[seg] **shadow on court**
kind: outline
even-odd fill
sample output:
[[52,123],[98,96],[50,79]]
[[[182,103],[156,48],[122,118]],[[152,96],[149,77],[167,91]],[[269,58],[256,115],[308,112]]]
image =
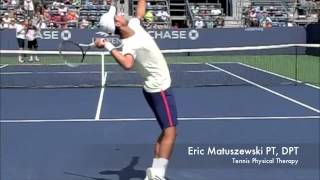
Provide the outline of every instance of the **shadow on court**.
[[[134,156],[131,160],[128,166],[125,167],[119,170],[106,170],[99,172],[99,174],[107,176],[114,175],[118,176],[118,179],[121,180],[130,180],[131,178],[140,179],[144,180],[146,173],[145,175],[145,170],[141,170],[135,169],[135,167],[139,162],[140,157]],[[70,172],[64,172],[64,174],[86,178],[94,180],[110,180],[112,179],[96,177],[92,177],[84,175],[74,173]]]

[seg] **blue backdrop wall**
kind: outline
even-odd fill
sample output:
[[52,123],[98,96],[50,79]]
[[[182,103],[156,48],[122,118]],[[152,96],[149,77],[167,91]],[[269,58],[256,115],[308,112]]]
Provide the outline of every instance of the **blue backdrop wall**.
[[[268,29],[258,28],[235,28],[213,29],[190,29],[168,30],[148,30],[149,34],[156,40],[161,49],[170,49],[193,48],[231,47],[261,45],[287,44],[292,43],[307,43],[307,37],[305,28],[301,27],[291,27],[289,28],[272,28]],[[49,29],[47,30],[43,30],[38,34],[39,50],[57,50],[59,43],[63,40],[71,40],[83,43],[91,42],[92,37],[104,37],[107,35],[98,30],[82,29],[71,29],[63,30]],[[7,30],[0,30],[1,46],[1,50],[13,50],[18,48],[18,47],[15,37],[15,30]]]

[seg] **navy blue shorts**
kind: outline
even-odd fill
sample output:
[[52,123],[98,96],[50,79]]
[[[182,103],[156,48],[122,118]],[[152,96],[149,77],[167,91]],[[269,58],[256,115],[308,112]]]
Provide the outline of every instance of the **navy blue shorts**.
[[28,48],[30,49],[34,48],[37,49],[38,47],[37,39],[35,39],[31,41],[28,41]]
[[25,39],[17,38],[18,46],[19,48],[23,49],[25,46]]
[[177,125],[177,113],[175,100],[174,95],[170,87],[167,90],[159,92],[154,93],[150,93],[143,90],[143,94],[144,94],[146,100],[154,113],[157,120],[161,128],[161,129],[165,129],[169,127],[173,127]]

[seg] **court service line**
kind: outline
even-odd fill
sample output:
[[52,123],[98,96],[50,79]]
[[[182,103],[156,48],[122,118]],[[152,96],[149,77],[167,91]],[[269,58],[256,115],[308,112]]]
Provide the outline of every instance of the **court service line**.
[[256,83],[254,82],[237,75],[226,70],[218,67],[214,65],[207,63],[206,63],[207,65],[222,71],[241,80],[253,85],[259,88],[269,92],[273,94],[283,98],[294,103],[304,107],[315,112],[320,113],[320,110],[317,109],[313,107],[303,103],[294,99],[284,95],[278,92],[272,90]]
[[0,69],[8,66],[10,64],[6,64],[1,66],[0,65]]
[[[280,77],[281,78],[289,80],[295,82],[302,83],[302,81],[296,80],[286,76],[282,75],[269,71],[258,68],[250,65],[239,62],[238,63],[238,64],[254,69],[260,71],[276,76]],[[307,83],[303,83],[311,87],[318,89],[320,89],[320,87]]]
[[[320,116],[255,116],[257,117],[252,116],[244,117],[246,116],[242,117],[182,117],[177,119],[180,121],[207,121],[228,120],[279,120],[298,119],[319,119],[320,121]],[[154,121],[157,119],[153,118],[149,118],[144,117],[140,118],[102,118],[98,121],[91,119],[57,119],[53,120],[45,119],[47,120],[42,119],[36,120],[0,120],[0,123],[36,123],[53,122],[51,123],[57,122],[55,123],[64,122],[115,122],[146,121]]]
[[103,80],[102,78],[102,87],[100,91],[99,99],[98,101],[97,108],[95,116],[95,120],[99,120],[100,118],[101,111],[104,95],[105,88],[104,86],[107,78],[107,74],[106,72]]

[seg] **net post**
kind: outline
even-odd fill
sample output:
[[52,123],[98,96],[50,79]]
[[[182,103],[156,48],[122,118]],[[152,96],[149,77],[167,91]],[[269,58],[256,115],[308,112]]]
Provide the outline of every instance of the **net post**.
[[101,56],[101,87],[104,87],[105,83],[105,66],[104,68],[105,60],[104,54],[102,51]]

